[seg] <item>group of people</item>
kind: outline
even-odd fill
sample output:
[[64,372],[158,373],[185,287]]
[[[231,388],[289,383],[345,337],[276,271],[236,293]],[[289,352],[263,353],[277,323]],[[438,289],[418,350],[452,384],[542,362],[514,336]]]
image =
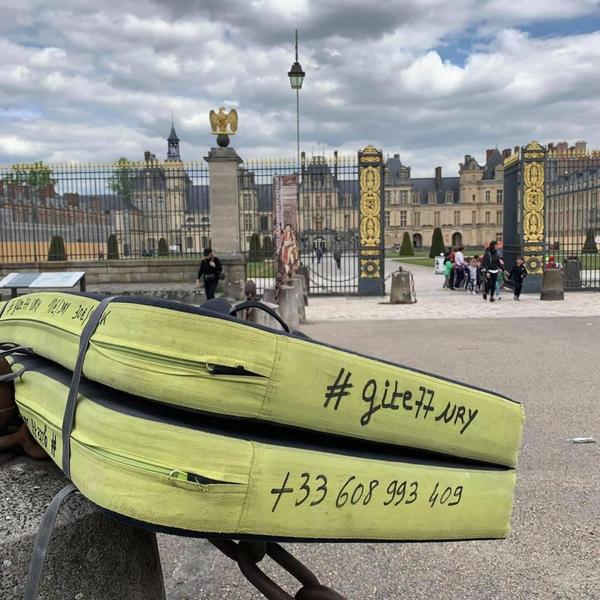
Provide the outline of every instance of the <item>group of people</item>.
[[524,279],[527,274],[523,258],[519,256],[514,267],[508,272],[505,267],[504,262],[497,249],[496,242],[492,241],[485,250],[483,256],[464,257],[464,247],[449,248],[444,257],[444,280],[443,289],[452,290],[463,290],[474,295],[481,293],[484,301],[489,298],[490,302],[501,299],[501,290],[506,282],[511,281],[514,293],[513,299],[519,301]]

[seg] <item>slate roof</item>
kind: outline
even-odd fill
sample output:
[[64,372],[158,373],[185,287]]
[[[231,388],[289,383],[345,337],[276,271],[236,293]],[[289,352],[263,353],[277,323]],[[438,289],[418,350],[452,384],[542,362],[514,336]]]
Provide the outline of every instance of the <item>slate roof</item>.
[[484,180],[496,179],[495,171],[497,166],[503,163],[503,158],[501,154],[497,148],[496,148],[485,165],[485,169],[483,177],[483,181]]
[[459,199],[459,177],[442,177],[439,189],[436,185],[436,179],[432,177],[430,178],[411,178],[410,183],[413,192],[421,192],[420,204],[426,205],[428,203],[429,192],[436,192],[436,204],[445,204],[445,192],[453,191],[453,203],[458,203]]

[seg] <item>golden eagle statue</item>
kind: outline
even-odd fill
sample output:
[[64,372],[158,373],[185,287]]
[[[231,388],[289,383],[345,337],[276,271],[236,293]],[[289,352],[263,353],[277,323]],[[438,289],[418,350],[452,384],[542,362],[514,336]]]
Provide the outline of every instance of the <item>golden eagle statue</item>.
[[210,122],[212,129],[212,133],[216,135],[233,135],[236,133],[238,124],[238,115],[235,109],[230,110],[229,113],[225,113],[225,109],[222,107],[218,109],[218,113],[213,110],[210,111],[209,116]]

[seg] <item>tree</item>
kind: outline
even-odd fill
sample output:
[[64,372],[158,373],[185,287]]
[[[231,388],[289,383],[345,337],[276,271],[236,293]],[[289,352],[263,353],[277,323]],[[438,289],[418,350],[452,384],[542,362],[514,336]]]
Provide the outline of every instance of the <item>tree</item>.
[[400,255],[403,256],[414,256],[414,249],[408,232],[405,232],[403,236],[402,245],[401,244]]
[[134,185],[134,179],[136,175],[136,171],[133,167],[133,165],[126,157],[120,157],[116,163],[116,167],[112,175],[109,180],[108,185],[109,189],[116,193],[122,200],[130,201],[133,199]]
[[598,252],[597,246],[595,240],[594,229],[588,229],[586,233],[586,237],[582,249],[582,253],[591,254],[597,254]]
[[8,183],[15,183],[23,185],[27,185],[36,188],[52,185],[54,182],[52,178],[53,171],[41,161],[30,164],[16,164],[11,167],[12,171],[3,176],[3,180]]
[[115,234],[110,234],[107,240],[107,260],[119,260],[119,251],[117,238]]
[[429,256],[431,259],[444,253],[445,249],[442,232],[440,228],[436,227],[433,232],[431,246]]
[[248,258],[250,262],[256,262],[261,260],[262,258],[260,238],[259,234],[255,232],[251,234],[249,245],[249,256]]
[[263,239],[262,248],[263,256],[268,257],[272,256],[273,252],[273,244],[272,240],[270,236],[265,236]]
[[169,255],[169,251],[167,243],[164,237],[159,238],[158,247],[158,256],[167,256]]
[[48,261],[67,261],[67,256],[65,246],[63,238],[60,235],[56,235],[51,238],[48,254]]

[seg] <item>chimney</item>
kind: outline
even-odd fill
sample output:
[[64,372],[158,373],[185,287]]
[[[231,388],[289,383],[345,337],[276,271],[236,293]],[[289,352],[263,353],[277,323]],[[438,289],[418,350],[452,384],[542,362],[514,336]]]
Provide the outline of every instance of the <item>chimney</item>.
[[486,163],[488,163],[491,159],[492,155],[494,151],[494,149],[487,149],[486,152]]
[[145,151],[144,154],[144,158],[145,162],[149,162],[151,159],[151,155],[150,151]]
[[551,142],[547,144],[547,148],[549,152],[550,152],[554,151],[555,147],[555,144],[552,142]]
[[575,150],[577,154],[584,154],[586,153],[587,145],[585,141],[577,141],[575,144]]
[[394,158],[399,160],[400,158],[400,157],[399,153],[397,153],[393,155]]
[[520,148],[519,146],[515,146],[514,149],[514,154],[519,154]]
[[436,189],[440,189],[441,188],[442,178],[442,167],[438,165],[435,169],[435,183]]
[[513,151],[509,148],[507,148],[502,150],[502,155],[503,159],[509,158],[511,156],[512,152]]

